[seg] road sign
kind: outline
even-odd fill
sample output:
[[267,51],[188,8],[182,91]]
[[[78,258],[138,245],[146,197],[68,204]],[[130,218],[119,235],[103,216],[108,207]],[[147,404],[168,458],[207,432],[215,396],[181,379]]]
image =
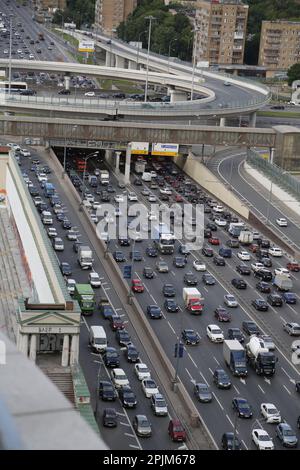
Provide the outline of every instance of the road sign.
[[132,267],[131,265],[125,265],[123,269],[123,275],[124,279],[131,279],[131,275]]

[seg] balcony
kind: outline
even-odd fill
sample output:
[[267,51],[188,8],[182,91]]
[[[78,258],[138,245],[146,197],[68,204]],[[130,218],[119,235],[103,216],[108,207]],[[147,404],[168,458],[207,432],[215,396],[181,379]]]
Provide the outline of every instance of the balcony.
[[234,39],[243,39],[244,37],[244,32],[240,31],[236,31],[235,33],[234,31]]

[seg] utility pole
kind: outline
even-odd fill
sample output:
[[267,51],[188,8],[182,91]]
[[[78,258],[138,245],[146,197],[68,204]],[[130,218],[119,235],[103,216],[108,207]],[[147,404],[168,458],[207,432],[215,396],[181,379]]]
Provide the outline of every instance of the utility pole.
[[149,22],[149,26],[148,43],[147,62],[146,70],[146,74],[145,93],[144,102],[147,102],[148,88],[148,83],[149,65],[150,46],[151,41],[151,37],[152,21],[156,19],[156,18],[151,15],[145,17],[146,21],[148,18]]

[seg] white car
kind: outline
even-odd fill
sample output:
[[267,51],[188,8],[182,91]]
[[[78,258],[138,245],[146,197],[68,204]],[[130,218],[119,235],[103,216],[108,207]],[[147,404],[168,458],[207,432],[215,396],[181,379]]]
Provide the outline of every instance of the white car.
[[20,149],[20,154],[25,157],[29,157],[31,156],[31,152],[28,150],[24,148],[22,149]]
[[206,264],[200,260],[196,259],[193,263],[193,266],[196,271],[206,271]]
[[47,231],[48,235],[50,238],[54,238],[57,237],[57,232],[56,228],[52,227],[49,227]]
[[8,143],[7,146],[16,151],[20,151],[20,146],[18,144],[14,143]]
[[114,198],[115,202],[118,203],[123,203],[124,201],[124,196],[122,195],[115,195]]
[[277,409],[274,404],[270,403],[262,403],[260,407],[260,411],[262,416],[265,418],[267,423],[271,423],[272,424],[274,423],[279,424],[281,421],[281,417],[280,413]]
[[95,92],[91,91],[87,92],[83,95],[85,96],[90,97],[95,97]]
[[224,211],[224,207],[221,205],[217,205],[213,207],[213,211],[218,213],[222,213]]
[[29,60],[34,60],[34,55],[33,54],[29,54]]
[[211,324],[207,326],[206,331],[208,338],[213,342],[218,343],[222,343],[224,340],[224,335],[222,331],[218,326],[214,324]]
[[238,258],[239,258],[244,261],[250,261],[250,254],[246,251],[242,251],[237,253]]
[[276,221],[277,225],[279,225],[281,227],[287,227],[288,223],[287,225],[287,220],[284,218],[277,218]]
[[89,273],[89,282],[92,287],[101,287],[101,281],[98,273],[94,272],[90,272],[92,273]]
[[262,428],[252,429],[252,439],[258,450],[274,450],[274,445],[272,439],[265,430],[261,429]]
[[95,214],[91,214],[90,217],[92,221],[96,224],[98,223],[98,218]]
[[74,279],[68,278],[67,280],[66,278],[66,283],[67,289],[70,295],[73,295],[75,291],[75,289],[76,281]]
[[226,294],[225,296],[224,294],[224,303],[229,307],[233,307],[231,308],[238,307],[238,303],[234,296],[230,294]]
[[157,198],[153,195],[149,195],[148,200],[150,202],[156,202],[157,200]]
[[146,398],[150,398],[153,395],[159,393],[158,387],[157,386],[154,380],[150,378],[146,378],[148,379],[143,379],[141,383],[142,389],[146,397]]
[[280,274],[285,275],[290,278],[291,277],[290,274],[289,270],[285,268],[276,268],[275,267],[274,272],[275,275]]
[[268,249],[269,254],[270,254],[275,257],[282,257],[283,255],[282,250],[280,248],[274,247],[272,247]]
[[42,173],[41,173],[37,175],[37,178],[40,183],[43,182],[47,182],[48,180],[48,178],[46,174]]
[[163,188],[161,189],[160,190],[160,194],[165,195],[172,195],[172,190],[168,188]]
[[37,197],[34,197],[33,201],[35,205],[36,206],[37,206],[43,202],[43,199],[39,196],[35,196]]
[[157,220],[158,218],[156,213],[154,213],[150,211],[148,214],[148,220],[158,221]]
[[214,221],[217,226],[224,227],[227,225],[227,221],[224,219],[220,218],[216,218]]
[[149,369],[145,363],[138,363],[134,365],[135,372],[138,379],[138,380],[149,379],[151,378],[151,374]]
[[255,272],[265,268],[265,267],[262,263],[256,262],[251,264],[251,269]]
[[134,193],[129,193],[128,196],[129,201],[133,202],[134,201],[138,201],[137,195]]
[[123,369],[120,368],[116,368],[111,371],[111,378],[114,386],[118,389],[124,386],[129,386],[129,381]]
[[92,208],[95,210],[101,207],[101,203],[98,201],[94,201],[92,204]]
[[53,247],[55,251],[64,251],[64,244],[62,239],[58,237],[55,237],[53,241]]
[[88,193],[86,194],[85,195],[85,200],[89,201],[92,205],[95,201],[95,199],[93,195],[94,194]]

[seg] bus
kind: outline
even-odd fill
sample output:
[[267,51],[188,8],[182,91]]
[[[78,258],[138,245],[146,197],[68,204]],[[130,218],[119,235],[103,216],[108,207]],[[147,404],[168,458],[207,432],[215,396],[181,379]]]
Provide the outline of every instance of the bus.
[[[26,82],[18,82],[12,81],[10,85],[10,89],[11,93],[17,93],[21,91],[29,89]],[[7,81],[0,81],[0,92],[8,92],[9,90],[9,82]]]

